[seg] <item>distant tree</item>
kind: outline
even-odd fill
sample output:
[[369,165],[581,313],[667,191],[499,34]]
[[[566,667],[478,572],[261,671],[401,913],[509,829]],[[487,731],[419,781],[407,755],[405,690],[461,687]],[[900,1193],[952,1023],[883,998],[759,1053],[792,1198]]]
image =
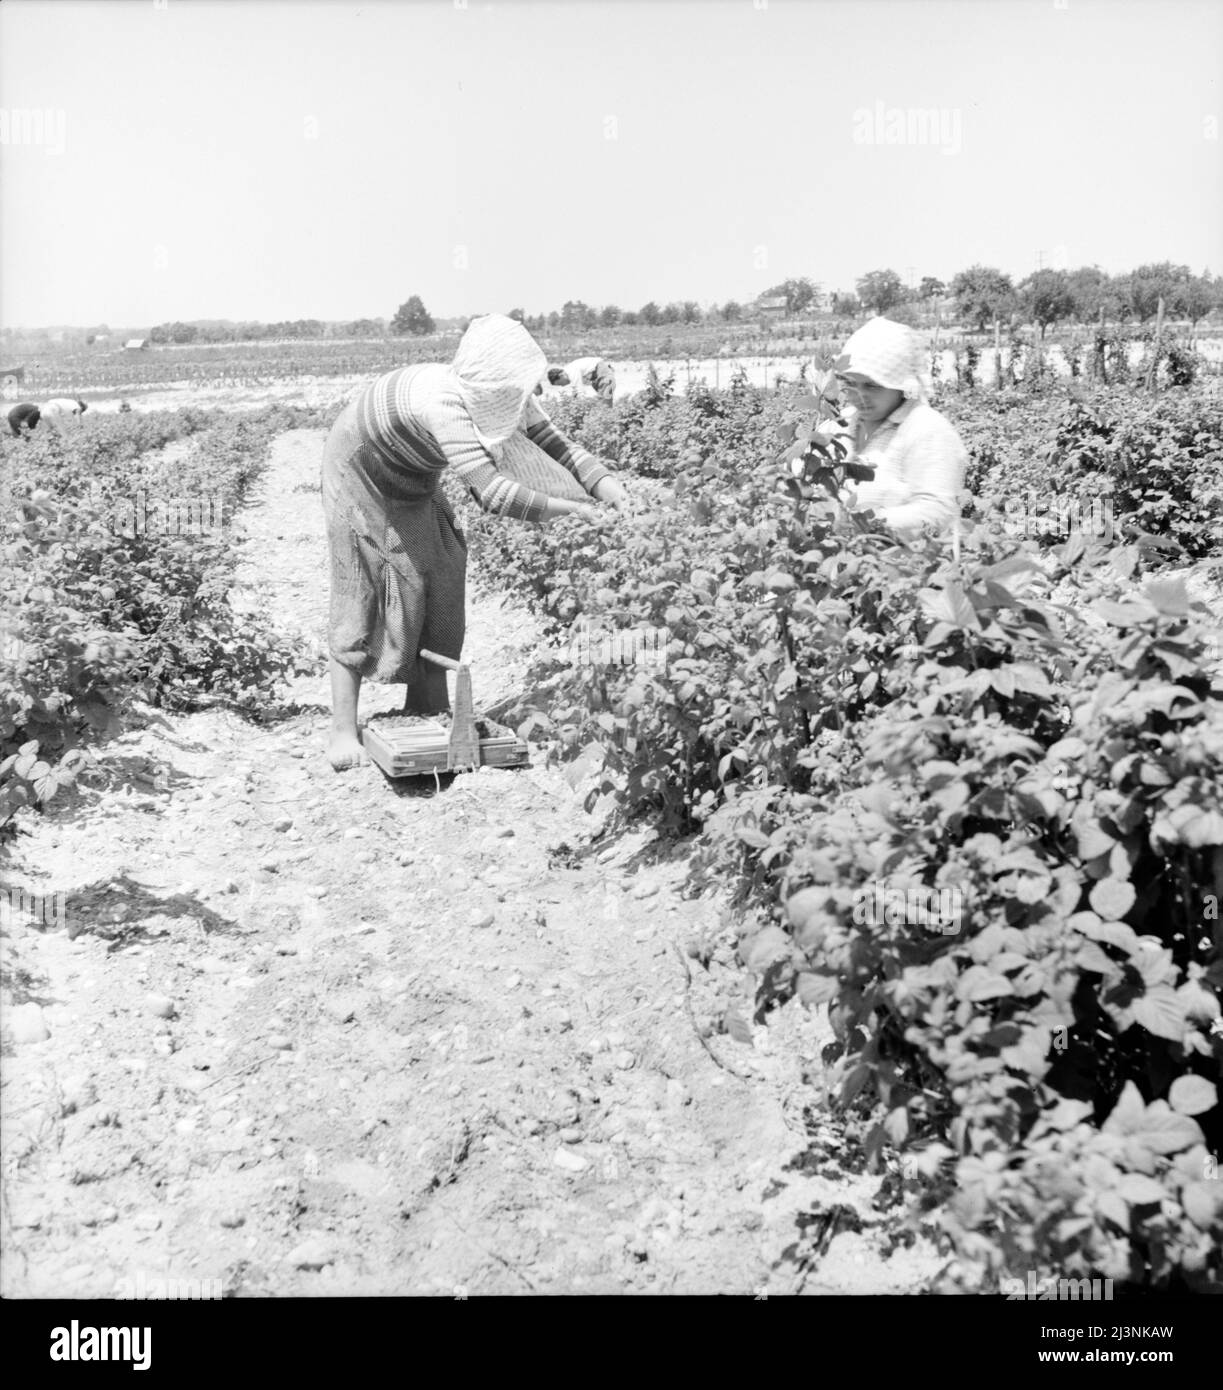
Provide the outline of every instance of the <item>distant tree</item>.
[[161,343],[188,344],[196,341],[199,335],[198,327],[193,324],[177,321],[172,323],[159,325],[150,330],[149,338],[152,342]]
[[1181,289],[1177,301],[1177,311],[1195,326],[1199,320],[1210,314],[1218,302],[1218,286],[1205,271],[1201,276],[1192,276]]
[[1023,310],[1039,328],[1042,341],[1048,325],[1070,317],[1074,309],[1074,299],[1070,286],[1069,276],[1062,270],[1049,268],[1038,270],[1024,280],[1018,288],[1019,301]]
[[682,305],[674,300],[663,305],[660,311],[660,321],[665,324],[672,324],[680,322],[683,316]]
[[618,306],[608,305],[603,307],[599,315],[599,322],[604,327],[616,327],[622,321],[622,313]]
[[1010,313],[1015,305],[1015,290],[1010,277],[996,268],[976,265],[956,274],[949,289],[956,301],[958,314],[973,325],[978,331],[982,331],[990,321]]
[[699,322],[702,316],[699,304],[696,301],[683,301],[681,305],[681,313],[682,321],[689,324]]
[[1164,299],[1166,312],[1175,313],[1182,292],[1192,277],[1188,266],[1164,262],[1140,266],[1130,274],[1130,294],[1134,313],[1140,322],[1150,318],[1156,314],[1160,297]]
[[508,317],[521,323],[525,323],[525,311],[521,308],[514,308],[509,311]]
[[923,302],[942,297],[946,292],[947,287],[944,282],[935,277],[925,276],[921,281],[917,293],[917,298]]
[[397,336],[411,335],[420,336],[432,333],[435,328],[435,323],[418,295],[413,295],[398,308],[391,322],[391,332]]
[[856,316],[861,312],[861,305],[856,296],[848,292],[836,292],[832,295],[831,304],[832,312],[837,315]]
[[1108,275],[1097,266],[1082,266],[1066,272],[1067,285],[1073,304],[1072,314],[1079,322],[1088,322],[1096,319],[1107,298],[1109,279]]
[[1108,278],[1104,298],[1105,318],[1123,322],[1134,316],[1133,288],[1130,276],[1126,274],[1118,274]]
[[914,304],[907,301],[891,306],[888,311],[888,316],[890,320],[915,328],[919,326],[919,314]]
[[638,317],[641,323],[650,326],[655,326],[663,321],[662,312],[655,301],[650,301],[641,308]]
[[570,300],[563,305],[560,316],[560,326],[566,331],[584,331],[589,329],[597,323],[597,316],[590,306],[581,301],[574,301]]
[[895,271],[888,269],[871,271],[859,279],[856,284],[858,298],[865,308],[874,310],[880,314],[885,314],[894,305],[901,303],[904,298],[904,287],[900,277]]
[[743,307],[738,301],[728,300],[720,307],[720,317],[727,323],[739,322],[742,318],[743,312]]
[[622,326],[630,327],[638,325],[639,320],[639,315],[637,311],[629,310],[623,312],[620,321]]
[[802,315],[813,307],[817,306],[820,292],[819,286],[806,277],[788,279],[764,292],[761,298],[771,298],[784,297],[786,301],[786,313],[792,315]]
[[382,326],[378,320],[364,318],[348,322],[344,327],[344,336],[353,337],[382,337]]

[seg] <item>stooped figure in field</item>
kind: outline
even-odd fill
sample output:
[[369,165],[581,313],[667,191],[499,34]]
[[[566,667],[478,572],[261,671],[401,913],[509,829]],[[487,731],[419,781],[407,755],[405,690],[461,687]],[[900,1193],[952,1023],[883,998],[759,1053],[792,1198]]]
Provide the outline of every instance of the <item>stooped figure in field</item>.
[[917,536],[927,524],[940,533],[951,530],[961,514],[957,493],[963,489],[968,453],[954,426],[927,402],[922,381],[923,351],[918,334],[906,326],[877,316],[851,335],[833,366],[850,407],[846,413],[851,459],[876,468],[873,481],[846,484],[846,501],[858,508],[871,510],[904,537]]
[[591,356],[574,360],[564,370],[574,391],[580,395],[590,392],[609,403],[614,400],[615,388],[615,373],[609,362],[599,357]]
[[20,403],[8,411],[7,418],[13,436],[27,436],[38,425],[41,414],[39,406],[32,403]]
[[333,712],[329,758],[337,771],[367,762],[358,731],[357,709],[362,678],[407,685],[404,713],[430,715],[449,709],[445,671],[419,659],[422,648],[458,660],[465,633],[466,541],[439,481],[451,467],[485,511],[510,519],[539,522],[574,513],[594,518],[592,498],[621,508],[629,498],[609,468],[556,431],[534,395],[547,370],[546,357],[524,327],[507,316],[488,315],[472,320],[450,365],[420,363],[377,378],[345,409],[331,430],[324,453],[322,487],[330,554],[331,584],[329,638]]
[[43,418],[53,420],[58,426],[66,419],[79,419],[88,408],[86,403],[82,400],[71,398],[55,398],[44,403],[41,408],[41,414]]
[[539,396],[544,394],[545,383],[548,387],[557,388],[569,385],[569,378],[563,369],[553,367],[548,369],[545,376],[535,388],[534,395]]

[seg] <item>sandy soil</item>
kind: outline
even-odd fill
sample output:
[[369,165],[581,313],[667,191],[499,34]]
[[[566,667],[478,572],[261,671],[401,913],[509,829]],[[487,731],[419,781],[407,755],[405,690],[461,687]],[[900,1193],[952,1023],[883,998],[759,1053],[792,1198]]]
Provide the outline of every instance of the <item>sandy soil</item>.
[[[373,768],[337,777],[323,759],[326,699],[322,657],[324,547],[317,481],[322,432],[294,431],[277,440],[263,487],[246,513],[245,600],[263,596],[320,661],[291,691],[297,711],[276,724],[256,727],[220,710],[165,718],[149,710],[103,752],[98,771],[17,841],[4,880],[63,909],[48,923],[6,904],[3,925],[3,1215],[0,1292],[8,1296],[113,1297],[121,1281],[219,1281],[225,1296],[400,1293],[922,1291],[941,1263],[921,1241],[888,1254],[874,1199],[880,1180],[851,1172],[836,1129],[802,1114],[816,1095],[827,1024],[795,1009],[755,1027],[718,900],[684,897],[685,853],[636,833],[614,838],[581,806],[590,767],[520,769],[391,782]],[[478,710],[513,692],[542,640],[531,616],[494,596],[472,597],[468,645]],[[801,1264],[792,1255],[800,1228],[823,1217],[825,1255]],[[365,707],[373,717],[394,710],[402,691],[383,687]],[[707,968],[685,954],[698,941],[718,943]],[[730,1008],[738,1014],[737,1039],[712,1027]]]

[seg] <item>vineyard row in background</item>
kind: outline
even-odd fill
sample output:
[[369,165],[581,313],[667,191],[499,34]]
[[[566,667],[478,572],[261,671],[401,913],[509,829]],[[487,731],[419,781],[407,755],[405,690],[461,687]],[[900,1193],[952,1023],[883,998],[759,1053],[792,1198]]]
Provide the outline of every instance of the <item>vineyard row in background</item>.
[[[23,368],[24,378],[7,386],[6,395],[12,399],[67,392],[87,398],[160,386],[258,386],[293,380],[373,375],[417,362],[450,360],[458,340],[458,333],[431,337],[171,346],[117,352],[101,348],[44,347],[12,365]],[[635,361],[696,363],[713,385],[728,384],[734,363],[745,358],[781,359],[822,356],[843,342],[856,325],[850,320],[818,324],[778,324],[765,334],[757,326],[672,331],[606,330],[587,334],[539,335],[539,343],[552,362],[562,364],[581,356],[600,353],[614,362]],[[932,356],[972,378],[978,360],[987,376],[994,351],[1001,355],[1007,372],[1016,371],[1037,352],[1074,374],[1087,374],[1100,354],[1133,356],[1151,348],[1157,328],[1154,324],[1098,330],[1095,326],[1049,334],[1043,344],[1035,331],[1020,329],[996,334],[936,333],[929,336]],[[1202,368],[1219,369],[1223,331],[1188,332],[1184,325],[1167,324],[1160,335],[1165,349],[1200,360]]]

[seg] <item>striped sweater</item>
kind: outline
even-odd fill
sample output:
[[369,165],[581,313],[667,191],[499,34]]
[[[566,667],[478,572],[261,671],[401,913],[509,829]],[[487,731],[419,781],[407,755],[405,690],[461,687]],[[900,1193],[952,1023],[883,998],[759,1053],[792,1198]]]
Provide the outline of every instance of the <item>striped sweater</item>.
[[[483,510],[515,519],[540,522],[544,517],[549,495],[519,484],[504,475],[480,440],[449,367],[423,364],[395,370],[371,382],[357,402],[360,436],[369,447],[353,465],[364,468],[369,490],[391,500],[412,500],[432,493],[447,466],[455,470]],[[525,425],[526,437],[568,470],[588,494],[611,471],[586,451],[559,434],[533,396],[528,398]]]

